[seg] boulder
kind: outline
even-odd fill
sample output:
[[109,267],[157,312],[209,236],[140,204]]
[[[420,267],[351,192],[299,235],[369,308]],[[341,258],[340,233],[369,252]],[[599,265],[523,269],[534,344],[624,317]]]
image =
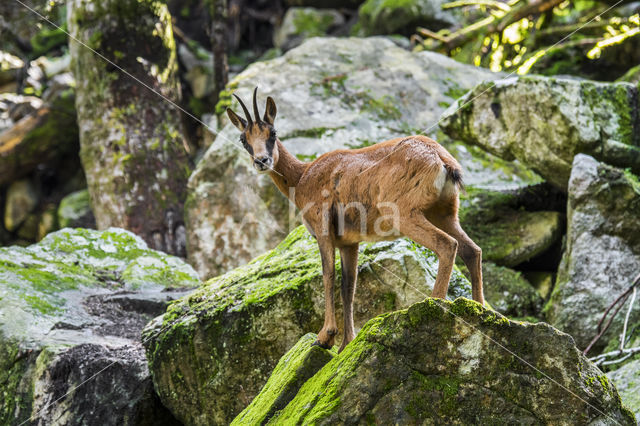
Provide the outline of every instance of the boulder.
[[539,314],[542,307],[543,301],[541,297],[533,286],[522,276],[520,272],[488,262],[483,262],[482,268],[483,274],[484,292],[485,298],[492,308],[504,315],[520,318],[531,317],[535,317]]
[[214,87],[214,78],[212,65],[213,63],[213,54],[196,43],[186,44],[180,43],[177,50],[179,59],[186,71],[184,78],[189,85],[194,97],[200,99],[212,94]]
[[4,227],[9,231],[15,231],[24,222],[39,202],[39,195],[37,190],[28,178],[14,182],[8,187],[4,211]]
[[[80,130],[80,155],[87,180],[93,210],[99,230],[114,226],[130,230],[140,236],[153,248],[185,257],[185,231],[183,219],[183,207],[190,168],[179,110],[174,105],[180,102],[180,90],[177,72],[177,57],[170,16],[165,3],[157,0],[109,0],[101,2],[74,0],[67,3],[67,26],[72,37],[95,51],[89,49],[74,41],[70,42],[71,68],[76,79],[77,113]],[[94,53],[97,52],[128,71],[126,75]]]
[[578,153],[585,153],[610,164],[640,172],[640,116],[638,112],[638,88],[630,83],[604,83],[566,78],[552,78],[536,76],[520,76],[482,83],[460,99],[444,113],[440,125],[444,132],[453,137],[478,146],[508,161],[517,159],[538,173],[545,179],[561,188],[566,189],[569,180],[573,158]]
[[[579,154],[574,159],[569,183],[568,222],[566,245],[558,272],[555,288],[545,309],[550,323],[573,336],[578,346],[584,349],[597,332],[597,324],[608,306],[627,289],[640,269],[640,216],[640,182],[632,173],[606,165],[587,155]],[[618,315],[607,332],[593,350],[603,349],[609,339],[616,339],[621,332],[624,315]],[[631,315],[630,325],[640,321],[640,305],[636,303]]]
[[70,227],[95,228],[95,219],[90,204],[90,199],[88,190],[84,189],[79,191],[74,192],[64,197],[60,202],[57,213],[57,219],[60,228]]
[[358,18],[359,31],[365,35],[388,34],[400,33],[413,34],[417,26],[425,26],[433,30],[451,27],[459,22],[461,13],[455,9],[443,10],[442,5],[448,2],[441,0],[367,0],[359,7]]
[[118,425],[161,424],[178,424],[160,403],[154,393],[140,339],[140,330],[153,317],[163,312],[169,301],[185,294],[187,290],[199,284],[195,271],[180,259],[148,249],[142,240],[129,232],[114,228],[104,231],[67,228],[48,235],[39,243],[26,248],[10,247],[0,248],[2,303],[0,312],[0,424],[17,425],[27,422],[33,424],[77,425],[80,418],[84,424]]
[[68,157],[76,154],[78,150],[78,129],[75,110],[73,88],[66,86],[49,95],[48,102],[42,103],[29,98],[7,97],[6,102],[10,117],[18,121],[0,135],[0,185],[13,181],[30,173],[37,167],[43,165],[55,168]]
[[[380,316],[368,322],[354,341],[302,385],[297,394],[281,393],[281,404],[288,400],[284,408],[269,416],[269,405],[252,404],[242,415],[266,419],[265,424],[569,424],[635,425],[634,416],[621,402],[617,391],[605,375],[577,350],[571,337],[544,323],[536,324],[516,323],[471,301],[461,298],[453,302],[429,298],[404,310]],[[293,373],[285,368],[274,372],[272,383]],[[264,393],[278,391],[266,388],[258,395],[257,400],[266,398]]]
[[313,345],[317,338],[316,334],[308,333],[299,340],[278,362],[269,379],[261,391],[253,400],[250,405],[235,418],[231,425],[264,424],[278,411],[284,408],[297,393],[302,385],[336,355],[335,347],[329,350]]
[[608,378],[613,382],[618,390],[622,401],[635,415],[636,420],[640,425],[640,359],[635,360],[627,363],[618,369],[607,373]]
[[[228,424],[255,397],[282,355],[305,333],[319,331],[324,320],[324,294],[319,253],[316,242],[302,226],[297,228],[275,249],[266,253],[244,266],[209,281],[195,292],[171,305],[165,314],[148,325],[143,334],[154,384],[163,403],[183,423],[191,425]],[[355,324],[358,329],[369,319],[384,312],[409,306],[429,295],[432,291],[437,269],[437,259],[433,253],[407,240],[361,245],[354,311]],[[456,268],[449,289],[450,297],[470,296],[470,284]],[[336,303],[338,325],[342,330],[341,305]],[[336,288],[336,300],[340,301],[338,284]],[[340,276],[339,266],[335,276]]]
[[[442,111],[458,96],[492,74],[486,70],[458,63],[444,56],[429,52],[410,53],[384,38],[312,38],[278,58],[253,64],[231,81],[216,108],[218,114],[224,113],[226,107],[240,108],[230,95],[234,92],[249,100],[254,86],[259,85],[260,110],[267,94],[274,97],[278,110],[275,126],[279,136],[289,151],[303,160],[311,160],[324,153],[337,149],[363,147],[394,137],[425,132],[436,138],[438,119]],[[254,257],[273,247],[300,223],[288,201],[277,189],[269,177],[256,174],[246,151],[238,143],[239,131],[228,123],[220,131],[189,179],[186,215],[189,261],[204,278],[214,276],[247,262]],[[468,185],[511,187],[523,186],[535,179],[520,166],[503,162],[492,156],[475,157],[475,153],[457,144],[454,153],[461,162],[466,172],[465,178]]]
[[273,42],[276,47],[285,51],[293,48],[301,44],[307,38],[326,35],[333,29],[345,23],[344,16],[336,10],[332,9],[322,9],[293,7],[288,9],[284,16],[280,25],[274,32]]
[[483,250],[483,260],[491,261],[503,266],[514,267],[543,253],[559,241],[564,229],[564,218],[561,213],[554,211],[528,211],[524,209],[527,201],[522,199],[533,192],[536,188],[528,188],[532,190],[517,192],[509,192],[469,189],[467,193],[461,195],[461,202],[459,214],[461,224],[467,233]]

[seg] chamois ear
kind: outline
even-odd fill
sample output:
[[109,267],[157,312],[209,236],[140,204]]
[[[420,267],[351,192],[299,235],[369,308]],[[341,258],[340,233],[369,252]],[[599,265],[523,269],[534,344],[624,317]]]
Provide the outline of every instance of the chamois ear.
[[277,112],[277,110],[275,102],[272,97],[267,97],[266,106],[266,107],[263,120],[273,126]]
[[247,126],[247,121],[239,116],[233,111],[229,108],[227,108],[227,114],[231,121],[234,125],[236,127],[241,131],[245,131],[244,130]]

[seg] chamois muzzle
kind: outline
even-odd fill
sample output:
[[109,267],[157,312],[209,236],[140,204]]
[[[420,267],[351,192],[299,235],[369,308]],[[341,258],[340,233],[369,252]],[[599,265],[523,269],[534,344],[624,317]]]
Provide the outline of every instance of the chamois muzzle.
[[254,166],[256,170],[260,172],[264,172],[272,168],[273,164],[273,160],[271,157],[265,156],[263,157],[254,159]]

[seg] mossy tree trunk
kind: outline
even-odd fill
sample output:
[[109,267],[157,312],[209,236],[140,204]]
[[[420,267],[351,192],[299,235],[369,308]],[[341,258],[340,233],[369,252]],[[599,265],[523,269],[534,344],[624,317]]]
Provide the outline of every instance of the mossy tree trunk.
[[211,105],[216,105],[219,99],[219,94],[225,87],[228,81],[227,46],[227,0],[207,0],[211,16],[211,42],[213,55],[214,89],[212,94]]
[[[187,179],[190,172],[189,161],[182,133],[179,111],[167,99],[177,103],[181,97],[177,74],[177,60],[170,15],[165,4],[155,0],[74,0],[69,2],[67,20],[70,34],[89,47],[70,41],[73,70],[78,84],[76,102],[80,131],[81,157],[87,178],[92,206],[99,229],[115,226],[130,230],[141,236],[153,248],[181,256],[185,255],[183,208]],[[117,67],[102,58],[91,49],[115,63]],[[125,70],[139,81],[124,73],[118,67]]]

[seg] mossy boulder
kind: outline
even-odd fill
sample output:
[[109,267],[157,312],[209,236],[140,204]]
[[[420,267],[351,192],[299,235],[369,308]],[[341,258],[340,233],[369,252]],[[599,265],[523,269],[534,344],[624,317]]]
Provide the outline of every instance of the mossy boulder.
[[[566,245],[558,272],[555,288],[545,309],[550,323],[573,336],[578,346],[584,349],[597,332],[597,325],[608,306],[627,289],[640,267],[640,215],[640,181],[632,173],[606,165],[587,155],[579,154],[575,158],[569,183],[568,226]],[[594,352],[606,346],[609,339],[617,339],[622,329],[624,315],[617,315],[609,330],[594,348]],[[636,304],[631,314],[630,325],[640,322],[640,305]]]
[[585,153],[607,163],[640,172],[640,117],[638,113],[638,87],[629,83],[605,83],[583,80],[534,76],[519,76],[480,84],[450,107],[444,114],[440,126],[450,136],[478,146],[506,160],[518,160],[538,173],[545,179],[561,188],[566,189],[569,180],[573,158],[578,153]]
[[60,228],[71,227],[95,228],[95,219],[90,204],[90,198],[88,190],[84,189],[79,191],[74,192],[64,197],[59,204],[57,212],[57,219]]
[[7,52],[0,50],[0,88],[1,88],[9,83],[13,83],[17,81],[20,69],[24,67],[24,62],[18,57]]
[[250,405],[237,416],[231,424],[234,425],[263,424],[269,421],[277,412],[285,407],[297,393],[302,385],[336,355],[335,347],[329,350],[313,345],[317,338],[316,334],[308,333],[299,340],[279,361],[261,392],[253,400]]
[[[272,60],[254,63],[233,79],[222,93],[215,112],[222,115],[227,107],[242,111],[231,95],[235,93],[248,100],[254,88],[259,83],[259,102],[261,111],[267,94],[276,100],[278,111],[275,127],[281,140],[290,152],[307,162],[335,149],[364,147],[395,137],[425,132],[445,144],[452,141],[438,135],[436,123],[443,110],[465,91],[492,75],[489,71],[456,62],[442,55],[430,52],[412,53],[397,46],[387,38],[324,38],[316,37]],[[268,176],[257,174],[246,151],[239,145],[239,131],[223,117],[223,127],[190,177],[186,213],[189,261],[203,277],[215,276],[242,264],[276,246],[300,221],[286,197],[280,193]],[[519,187],[529,183],[532,174],[517,165],[508,164],[484,153],[479,158],[461,146],[454,154],[463,164],[467,185]]]
[[358,31],[364,35],[372,35],[401,33],[409,35],[414,33],[417,26],[425,26],[434,30],[450,27],[458,23],[461,14],[455,9],[446,10],[441,7],[447,1],[437,0],[367,0],[360,6],[358,14]]
[[[282,355],[293,346],[300,336],[308,332],[317,332],[322,326],[324,315],[324,294],[319,253],[316,242],[303,227],[298,227],[277,247],[244,266],[211,280],[192,294],[170,305],[166,313],[149,324],[143,334],[155,386],[163,403],[185,424],[224,424],[230,422],[256,395]],[[375,315],[405,307],[425,298],[432,291],[437,269],[437,259],[433,253],[407,240],[361,245],[354,313],[356,329]],[[470,296],[470,284],[456,268],[449,287],[449,296]],[[341,305],[337,302],[337,322],[342,325]],[[339,283],[336,287],[336,300],[339,300]]]
[[104,231],[67,228],[48,235],[39,243],[25,248],[13,246],[0,248],[0,297],[2,305],[0,311],[0,424],[17,425],[22,423],[75,425],[80,418],[88,424],[120,425],[155,424],[176,424],[175,419],[162,407],[154,393],[140,341],[140,330],[153,317],[164,311],[168,301],[184,295],[187,290],[199,284],[195,271],[180,259],[149,249],[142,240],[129,232],[114,228]]
[[542,307],[543,301],[541,297],[533,286],[523,277],[521,273],[512,269],[496,265],[490,262],[483,262],[482,266],[485,298],[492,308],[504,315],[521,318],[525,317],[536,316],[540,313]]
[[[404,310],[379,316],[369,321],[352,342],[305,383],[285,407],[270,418],[267,424],[418,424],[614,424],[635,425],[633,416],[622,404],[615,388],[607,378],[577,350],[571,337],[544,323],[534,324],[512,322],[472,301],[461,298],[453,302],[429,298]],[[288,371],[277,371],[278,375],[292,374]]]
[[[462,226],[468,234],[483,250],[483,259],[491,261],[500,265],[511,267],[516,266],[543,253],[559,241],[564,230],[564,215],[556,211],[529,211],[524,209],[527,201],[522,200],[537,189],[507,192],[503,191],[480,190],[471,188],[468,193],[461,196],[460,219]],[[529,207],[537,210],[535,205]]]
[[618,390],[623,403],[635,414],[636,420],[640,425],[640,359],[635,360],[627,363],[618,369],[607,373],[608,378],[613,382]]
[[[177,53],[172,31],[171,18],[165,3],[157,0],[108,0],[97,2],[89,0],[68,1],[67,27],[73,39],[70,44],[71,66],[76,82],[76,102],[80,136],[80,153],[98,229],[105,229],[112,226],[127,229],[141,236],[152,248],[185,257],[185,232],[183,210],[190,167],[179,110],[173,105],[180,102]],[[128,76],[98,56],[103,56],[128,72]]]
[[333,29],[345,23],[345,19],[339,11],[331,9],[322,9],[293,7],[288,9],[284,16],[280,25],[275,29],[273,40],[275,47],[279,48],[285,51],[300,45],[307,38],[327,35]]

